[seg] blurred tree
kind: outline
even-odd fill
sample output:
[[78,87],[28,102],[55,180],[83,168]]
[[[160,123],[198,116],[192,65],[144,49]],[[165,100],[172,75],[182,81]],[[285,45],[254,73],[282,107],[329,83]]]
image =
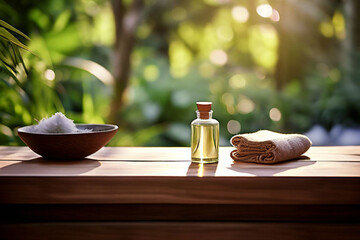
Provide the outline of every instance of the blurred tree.
[[[346,27],[346,36],[343,42],[343,47],[342,51],[343,57],[343,63],[342,63],[344,78],[344,84],[342,85],[343,91],[348,93],[344,96],[346,100],[345,102],[346,108],[346,116],[343,122],[349,122],[349,119],[360,119],[360,97],[359,93],[360,89],[360,13],[360,1],[354,0],[344,0],[344,8]],[[352,125],[356,125],[359,123],[351,123]]]
[[[28,47],[40,57],[25,53],[23,58],[30,74],[20,79],[25,91],[13,86],[17,84],[9,78],[12,86],[1,83],[0,105],[5,106],[0,114],[0,133],[12,131],[19,126],[33,123],[34,118],[42,118],[56,111],[64,111],[77,122],[102,123],[109,121],[119,123],[121,134],[117,134],[111,144],[132,146],[141,145],[188,145],[189,123],[195,116],[195,100],[213,100],[215,116],[221,123],[221,134],[222,144],[227,144],[230,136],[237,133],[254,131],[263,128],[280,131],[305,131],[315,124],[320,124],[329,129],[336,124],[352,125],[359,124],[360,101],[358,92],[359,64],[356,60],[358,55],[357,2],[349,0],[294,0],[228,1],[214,0],[192,1],[93,0],[65,1],[48,0],[6,1],[0,0],[0,14],[5,20],[28,34],[32,39]],[[15,143],[14,137],[4,139],[0,138],[0,143]]]
[[343,46],[344,47],[343,52],[345,56],[344,59],[344,69],[346,73],[346,77],[345,80],[348,81],[353,82],[354,85],[358,85],[360,82],[360,68],[359,70],[360,62],[360,13],[359,15],[360,9],[360,1],[352,0],[344,0],[344,4],[346,27],[346,37]]
[[109,121],[115,123],[119,123],[121,118],[119,115],[119,111],[123,104],[123,96],[125,91],[128,86],[131,70],[131,59],[130,59],[135,43],[135,37],[136,31],[143,13],[143,0],[135,0],[126,5],[123,1],[113,0],[112,5],[115,21],[115,44],[113,60],[113,74],[115,78],[115,85],[114,94],[111,106]]

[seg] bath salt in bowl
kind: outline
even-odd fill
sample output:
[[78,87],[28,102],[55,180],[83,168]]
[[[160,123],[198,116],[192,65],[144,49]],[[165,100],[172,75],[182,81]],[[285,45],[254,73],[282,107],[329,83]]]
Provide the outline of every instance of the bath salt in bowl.
[[73,133],[90,132],[93,130],[91,129],[81,129],[77,128],[75,124],[74,125],[73,120],[67,118],[63,113],[59,112],[58,112],[51,116],[52,117],[42,119],[38,124],[33,126],[32,131],[38,133]]
[[[38,125],[27,126],[18,129],[18,135],[27,146],[36,153],[47,159],[81,159],[94,153],[107,144],[116,133],[119,126],[107,124],[73,124],[73,121],[60,114],[55,114],[50,118],[41,120]],[[52,122],[44,121],[53,119]],[[63,121],[67,122],[64,126]],[[43,123],[42,127],[38,127],[42,124]]]

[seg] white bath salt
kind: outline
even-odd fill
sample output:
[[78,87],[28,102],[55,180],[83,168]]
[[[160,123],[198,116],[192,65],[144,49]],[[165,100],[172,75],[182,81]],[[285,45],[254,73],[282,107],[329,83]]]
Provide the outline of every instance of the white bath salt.
[[52,117],[42,119],[38,124],[34,126],[33,130],[38,133],[73,133],[90,132],[93,130],[89,129],[78,129],[71,119],[69,119],[63,114],[64,113],[58,112],[51,116]]

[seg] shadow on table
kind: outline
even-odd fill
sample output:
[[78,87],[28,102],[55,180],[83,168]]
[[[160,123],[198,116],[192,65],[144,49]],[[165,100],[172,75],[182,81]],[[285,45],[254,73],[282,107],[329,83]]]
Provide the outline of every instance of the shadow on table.
[[191,163],[189,166],[186,176],[196,176],[200,177],[207,176],[215,176],[216,171],[218,166],[218,163],[204,164]]
[[0,168],[0,174],[5,175],[17,175],[21,174],[36,175],[76,175],[88,172],[100,166],[100,162],[96,160],[87,159],[75,160],[46,160],[40,157],[29,160],[19,162],[9,165]]
[[[234,161],[228,169],[230,169],[237,172],[244,173],[248,173],[253,175],[254,176],[272,176],[278,173],[286,171],[292,169],[294,169],[307,166],[314,164],[315,164],[315,161],[306,161],[306,160],[310,160],[310,158],[304,155],[303,155],[298,158],[283,162],[282,162],[275,164],[265,164],[249,163],[238,161]],[[305,161],[297,161],[299,160],[303,160]]]

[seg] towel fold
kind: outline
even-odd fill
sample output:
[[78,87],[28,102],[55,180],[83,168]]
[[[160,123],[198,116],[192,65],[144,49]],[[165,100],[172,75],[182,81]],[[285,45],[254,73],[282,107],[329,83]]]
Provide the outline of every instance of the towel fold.
[[260,130],[258,132],[233,136],[230,141],[233,146],[238,149],[231,151],[231,157],[235,160],[256,163],[271,164],[289,160],[299,157],[309,149],[312,143],[306,136],[299,134],[283,134],[265,130]]

